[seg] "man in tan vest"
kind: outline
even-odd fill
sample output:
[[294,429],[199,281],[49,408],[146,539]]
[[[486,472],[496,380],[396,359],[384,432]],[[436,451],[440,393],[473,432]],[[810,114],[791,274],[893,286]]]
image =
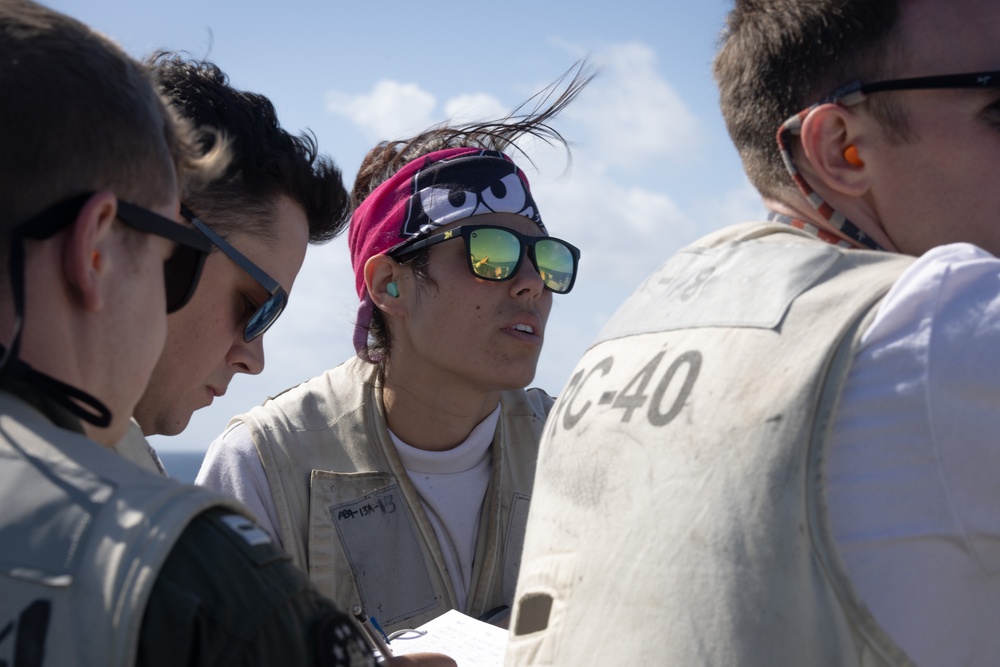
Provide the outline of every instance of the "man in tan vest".
[[507,664],[826,665],[992,665],[1000,662],[1000,640],[993,626],[1000,611],[1000,452],[996,446],[1000,423],[1000,190],[1000,4],[981,0],[736,0],[714,65],[727,125],[751,180],[771,212],[768,220],[722,229],[673,256],[626,301],[581,361],[550,415],[543,439],[513,618]]
[[374,657],[350,621],[316,591],[234,501],[145,472],[114,452],[164,345],[167,313],[182,308],[194,290],[210,243],[200,232],[177,222],[179,195],[195,166],[209,179],[226,163],[216,152],[194,159],[195,137],[168,112],[144,69],[105,38],[72,19],[27,0],[1,0],[0,11],[0,181],[0,387],[0,665],[374,665]]

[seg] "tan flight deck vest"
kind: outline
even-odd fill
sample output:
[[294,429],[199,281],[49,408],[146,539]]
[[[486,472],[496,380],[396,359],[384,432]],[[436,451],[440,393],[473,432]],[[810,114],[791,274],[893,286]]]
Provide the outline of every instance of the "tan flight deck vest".
[[883,295],[913,260],[899,255],[836,248],[783,225],[755,223],[725,229],[683,250],[661,267],[621,307],[580,362],[552,412],[543,440],[506,665],[678,665],[786,667],[905,665],[910,662],[877,625],[852,588],[830,534],[825,507],[823,458],[833,411],[851,363],[856,342]]
[[[389,632],[421,624],[457,606],[454,591],[434,532],[387,431],[376,367],[355,358],[232,419],[247,425],[264,467],[278,515],[279,531],[286,550],[323,593],[348,610],[357,602]],[[476,616],[513,600],[540,436],[553,399],[543,392],[535,389],[502,392],[501,413],[492,446],[492,472],[482,510],[466,613]]]
[[8,393],[0,392],[0,665],[50,665],[60,667],[129,667],[135,663],[139,633],[149,595],[160,569],[181,533],[195,516],[212,507],[221,506],[244,514],[237,504],[205,489],[185,485],[141,470],[132,463],[79,434],[59,428],[31,406]]

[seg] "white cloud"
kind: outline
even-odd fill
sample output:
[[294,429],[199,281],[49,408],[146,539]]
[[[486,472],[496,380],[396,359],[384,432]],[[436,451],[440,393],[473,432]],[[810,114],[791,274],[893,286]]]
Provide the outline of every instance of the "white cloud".
[[346,117],[357,125],[372,139],[403,138],[432,124],[432,114],[437,103],[435,96],[414,83],[404,83],[382,79],[375,84],[369,94],[353,94],[336,91],[329,91],[324,98],[326,110]]
[[693,207],[701,218],[715,220],[718,226],[733,224],[755,220],[763,220],[766,216],[766,210],[759,194],[749,181],[744,178],[743,185],[737,189],[694,203]]
[[507,114],[508,110],[501,102],[491,95],[483,93],[472,93],[457,96],[450,99],[444,105],[445,116],[450,120],[458,123],[471,121],[500,119]]
[[363,130],[368,137],[376,141],[388,138],[405,138],[436,123],[445,121],[464,122],[501,118],[509,112],[508,108],[492,95],[480,92],[464,93],[448,99],[439,112],[436,97],[416,84],[383,79],[377,82],[369,93],[354,94],[337,91],[328,91],[325,96],[325,107],[327,111],[343,116]]
[[532,188],[551,234],[562,237],[580,247],[584,258],[580,271],[601,276],[603,280],[632,286],[659,264],[665,256],[697,237],[699,230],[694,220],[683,212],[669,194],[618,182],[597,162],[580,153],[575,153],[572,171],[553,180],[536,176],[537,184]]
[[[580,144],[586,143],[600,160],[609,166],[629,169],[642,168],[658,160],[683,158],[696,150],[702,138],[702,125],[671,84],[658,73],[656,52],[644,44],[633,42],[608,47],[596,54],[594,61],[600,68],[599,74],[567,109],[557,124]],[[332,90],[325,95],[325,108],[350,120],[374,140],[404,137],[444,120],[465,121],[500,118],[511,109],[491,94],[473,91],[452,96],[439,111],[436,97],[416,84],[382,79],[367,93],[355,94]]]
[[585,126],[587,135],[597,155],[612,165],[623,167],[641,167],[657,159],[681,157],[697,148],[702,131],[700,122],[673,87],[656,71],[657,57],[651,48],[637,42],[610,47],[598,54],[595,60],[602,69],[577,101],[567,109],[566,115]]

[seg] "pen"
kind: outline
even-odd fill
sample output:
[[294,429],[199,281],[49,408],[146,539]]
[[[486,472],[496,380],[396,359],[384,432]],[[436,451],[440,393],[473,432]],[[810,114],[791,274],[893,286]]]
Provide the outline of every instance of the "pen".
[[374,616],[369,616],[369,619],[372,624],[387,645],[390,641],[388,637]]
[[380,653],[383,659],[391,658],[393,654],[387,643],[387,639],[374,618],[366,615],[360,604],[355,603],[352,607],[352,613],[371,643],[372,647]]

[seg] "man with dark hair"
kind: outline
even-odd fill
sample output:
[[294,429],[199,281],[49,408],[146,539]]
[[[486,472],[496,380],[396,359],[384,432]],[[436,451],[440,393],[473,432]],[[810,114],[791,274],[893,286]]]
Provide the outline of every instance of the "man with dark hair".
[[179,665],[374,664],[373,656],[350,621],[319,594],[234,501],[145,472],[113,453],[167,337],[167,314],[183,307],[194,291],[211,242],[192,228],[176,222],[180,193],[193,172],[211,180],[225,164],[223,152],[208,152],[196,160],[195,138],[160,100],[146,70],[109,41],[76,21],[27,0],[0,0],[0,181],[4,188],[0,211],[0,265],[0,568],[0,665]]
[[1000,4],[982,0],[737,0],[715,63],[723,113],[748,174],[771,212],[768,221],[729,227],[704,238],[671,258],[621,307],[582,360],[550,415],[541,451],[518,589],[508,664],[845,665],[990,665],[1000,663],[1000,642],[993,626],[1000,609],[1000,487],[995,483],[1000,427],[1000,259],[1000,191],[993,182],[1000,162]]
[[342,231],[347,223],[348,197],[338,169],[329,158],[318,154],[315,142],[310,135],[294,136],[280,126],[272,103],[264,96],[234,88],[217,65],[160,52],[149,61],[165,95],[181,115],[197,125],[217,129],[225,138],[233,158],[226,172],[200,190],[182,196],[184,213],[209,229],[214,242],[200,285],[188,307],[168,318],[168,341],[134,416],[145,434],[175,435],[185,428],[193,411],[210,404],[214,397],[224,394],[234,373],[260,373],[264,366],[263,333],[280,315],[304,258],[307,242],[323,243]]

